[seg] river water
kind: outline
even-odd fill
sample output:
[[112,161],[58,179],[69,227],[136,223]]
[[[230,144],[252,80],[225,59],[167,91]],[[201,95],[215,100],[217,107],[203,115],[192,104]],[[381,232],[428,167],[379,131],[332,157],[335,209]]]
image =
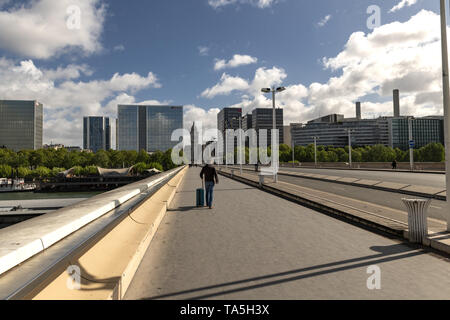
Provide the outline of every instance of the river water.
[[9,200],[7,201],[22,200],[29,200],[52,199],[62,199],[83,198],[89,198],[104,192],[70,192],[48,193],[22,192],[8,193],[0,192],[0,201]]

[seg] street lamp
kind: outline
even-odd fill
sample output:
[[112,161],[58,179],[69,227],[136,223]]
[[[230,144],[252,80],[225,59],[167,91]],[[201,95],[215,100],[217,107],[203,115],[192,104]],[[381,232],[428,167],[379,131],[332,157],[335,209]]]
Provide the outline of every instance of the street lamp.
[[[263,88],[260,90],[264,93],[272,93],[273,109],[273,130],[276,130],[276,110],[275,97],[276,93],[280,93],[286,90],[286,88],[285,87],[281,87],[275,88],[275,86],[271,88]],[[278,174],[277,176],[278,169],[277,164],[275,169],[274,178],[275,182],[278,182]],[[275,159],[273,149],[272,151],[272,163],[274,166],[275,162]],[[273,139],[272,135],[271,136]]]
[[[448,59],[447,36],[446,27],[447,29],[445,4],[446,4],[445,0],[440,0],[441,31],[442,60],[443,82],[443,94],[444,116],[444,129],[445,139],[446,161],[446,177],[447,207],[449,207],[450,199],[450,95],[449,66]],[[450,231],[450,213],[447,213],[447,230]]]
[[348,137],[349,153],[349,167],[352,168],[352,148],[351,133],[355,131],[351,129],[346,129],[346,130],[348,133]]
[[311,137],[314,139],[314,150],[315,164],[316,169],[317,167],[317,140],[320,139],[319,137],[315,136]]
[[[242,176],[243,172],[242,163],[243,162],[241,157],[242,151],[242,117],[233,117],[232,120],[239,120],[239,149],[240,147],[239,153],[240,157],[240,173]],[[244,160],[245,158],[245,153],[244,155]]]
[[409,143],[410,161],[410,167],[411,171],[414,171],[414,145],[413,136],[412,123],[413,119],[412,117],[408,117],[408,123],[409,139]]

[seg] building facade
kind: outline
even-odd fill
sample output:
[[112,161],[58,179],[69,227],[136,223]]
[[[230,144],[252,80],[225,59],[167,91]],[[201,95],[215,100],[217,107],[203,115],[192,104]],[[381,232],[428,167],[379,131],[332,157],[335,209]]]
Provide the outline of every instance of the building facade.
[[111,150],[111,130],[110,119],[106,117],[84,117],[83,122],[83,148],[86,150],[90,150],[94,152],[98,152],[100,150]]
[[[242,119],[242,109],[238,108],[224,108],[217,114],[217,127],[220,133],[222,134],[224,143],[223,152],[225,153],[227,149],[226,146],[227,145],[226,130],[232,129],[233,130],[238,130],[240,126],[239,119]],[[236,137],[234,140],[234,149],[238,145]],[[231,143],[230,141],[230,145],[232,145]]]
[[[267,147],[271,146],[272,140],[272,134],[271,134],[273,127],[273,109],[269,108],[258,108],[253,110],[252,115],[252,128],[255,129],[258,137],[258,145],[259,147],[260,131],[263,130],[267,130]],[[284,144],[284,130],[283,109],[276,109],[276,127],[279,131],[279,144]]]
[[166,151],[174,147],[179,142],[175,141],[171,141],[172,132],[183,127],[183,106],[160,106],[138,105],[119,105],[118,108],[117,142],[118,150],[146,150],[147,152]]
[[4,100],[0,100],[0,147],[5,147],[14,151],[27,150],[35,150],[43,148],[43,105],[36,101]]
[[[445,142],[444,137],[444,121],[443,117],[437,116],[429,116],[431,117],[417,118],[412,118],[412,134],[415,144],[415,148],[420,148],[425,146],[430,143],[441,143],[443,146]],[[408,117],[400,117],[398,118],[393,118],[389,119],[390,137],[390,141],[389,145],[394,148],[398,148],[402,150],[406,150],[409,149],[409,124]]]
[[[348,146],[348,130],[351,130],[352,147],[365,146],[382,145],[403,150],[409,149],[409,140],[408,117],[380,117],[376,119],[357,119],[359,118],[346,119],[340,115],[330,115],[322,118],[315,119],[305,124],[291,124],[293,143],[297,146],[306,146],[314,143],[314,137],[318,137],[317,144],[325,146],[340,147]],[[415,148],[420,148],[430,143],[435,142],[444,144],[443,117],[427,117],[423,118],[416,118],[412,121],[413,135],[413,139],[415,142]]]

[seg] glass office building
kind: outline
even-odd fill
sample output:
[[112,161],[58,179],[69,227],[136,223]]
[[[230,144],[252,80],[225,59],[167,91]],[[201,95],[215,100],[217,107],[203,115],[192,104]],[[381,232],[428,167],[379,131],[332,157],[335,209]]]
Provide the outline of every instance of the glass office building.
[[43,148],[43,105],[36,101],[2,100],[0,100],[0,147],[5,147],[14,151],[27,150],[35,150]]
[[139,151],[143,149],[149,152],[162,151],[164,152],[174,147],[179,141],[171,141],[172,134],[175,130],[183,128],[183,106],[155,106],[133,105],[118,105],[118,112],[117,139],[118,150],[134,150]]
[[[271,146],[272,142],[271,138],[272,134],[273,124],[273,108],[258,108],[253,110],[252,115],[252,128],[255,129],[258,135],[258,142],[260,135],[260,130],[267,130],[267,146]],[[276,127],[279,133],[279,144],[284,144],[284,128],[283,109],[276,109],[275,113],[276,117]]]
[[111,150],[111,130],[110,119],[105,117],[84,117],[83,126],[83,148],[86,150],[91,150],[94,152],[101,150]]
[[[431,117],[417,118],[413,118],[412,123],[412,134],[415,144],[415,148],[420,148],[425,146],[430,143],[440,143],[444,146],[444,122],[443,117],[437,116],[429,116]],[[390,124],[390,146],[394,148],[399,148],[403,150],[409,149],[409,122],[407,117],[400,117],[398,118],[392,118],[389,120]]]

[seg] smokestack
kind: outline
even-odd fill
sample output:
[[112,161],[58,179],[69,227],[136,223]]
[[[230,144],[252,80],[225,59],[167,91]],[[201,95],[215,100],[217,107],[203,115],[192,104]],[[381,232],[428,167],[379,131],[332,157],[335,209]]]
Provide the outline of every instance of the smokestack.
[[394,113],[394,117],[400,117],[400,105],[399,90],[397,89],[396,88],[393,92]]
[[359,120],[361,120],[362,116],[361,115],[361,102],[356,102],[356,118]]

